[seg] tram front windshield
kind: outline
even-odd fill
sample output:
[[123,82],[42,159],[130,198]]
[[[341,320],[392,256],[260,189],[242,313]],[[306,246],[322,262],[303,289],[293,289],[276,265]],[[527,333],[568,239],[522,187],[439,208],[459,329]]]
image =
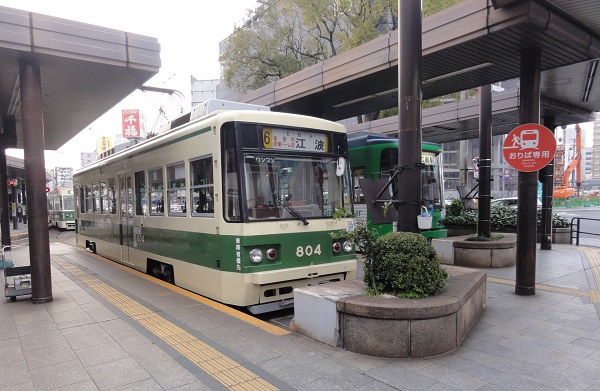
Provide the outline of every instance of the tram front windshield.
[[62,209],[65,210],[74,210],[74,196],[70,195],[66,196],[63,196],[63,205]]
[[295,157],[287,156],[273,157],[272,155],[246,154],[244,158],[244,166],[245,188],[249,220],[255,220],[296,218],[305,219],[324,217],[331,217],[339,206],[350,211],[349,181],[348,170],[344,170],[344,175],[340,177],[336,176],[337,159],[318,157]]

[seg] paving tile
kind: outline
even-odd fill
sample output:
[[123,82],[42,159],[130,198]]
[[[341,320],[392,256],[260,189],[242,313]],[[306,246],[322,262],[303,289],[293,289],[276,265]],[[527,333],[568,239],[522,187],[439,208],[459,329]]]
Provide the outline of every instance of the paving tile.
[[193,383],[197,380],[192,374],[180,366],[178,363],[171,359],[159,362],[158,362],[145,366],[144,368],[163,389],[169,389]]
[[451,386],[451,387],[465,391],[470,390],[476,390],[486,384],[484,381],[455,370],[439,365],[430,365],[418,371],[421,374],[430,377],[438,382]]
[[100,390],[105,390],[136,383],[150,378],[150,375],[136,362],[131,358],[124,358],[126,359],[117,360],[91,367],[87,368],[90,376]]
[[75,350],[77,356],[86,368],[113,361],[130,357],[128,353],[118,344],[113,341],[109,342],[85,347]]
[[32,369],[60,363],[77,359],[77,356],[68,343],[65,343],[37,349],[25,351],[23,354],[29,368]]
[[52,390],[53,391],[97,391],[98,389],[95,384],[92,380],[88,380],[86,381],[62,387]]
[[149,342],[145,344],[127,346],[123,348],[134,360],[143,367],[159,362],[166,361],[172,357],[156,345],[153,343]]
[[429,377],[414,371],[409,370],[401,366],[393,364],[389,364],[381,367],[375,368],[366,372],[367,375],[386,384],[401,390],[411,391],[414,390],[421,390],[439,383],[437,381]]
[[89,324],[76,327],[61,329],[65,339],[66,339],[74,350],[80,349],[86,347],[108,343],[114,340],[96,324]]
[[50,390],[61,387],[71,386],[91,379],[88,373],[78,360],[74,360],[61,362],[56,364],[44,366],[32,371],[30,375],[36,390]]
[[138,382],[117,387],[111,389],[110,391],[160,391],[165,390],[153,380],[155,379],[146,379]]
[[132,329],[111,334],[111,337],[124,348],[127,347],[137,345],[145,344],[149,343],[149,340],[137,330]]
[[55,330],[24,336],[19,338],[21,345],[24,351],[38,349],[50,346],[63,344],[67,342],[60,330]]

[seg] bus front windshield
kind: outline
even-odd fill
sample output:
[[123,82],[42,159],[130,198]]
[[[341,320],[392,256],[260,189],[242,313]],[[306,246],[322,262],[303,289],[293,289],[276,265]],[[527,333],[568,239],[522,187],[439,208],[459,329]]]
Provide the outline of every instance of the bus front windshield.
[[245,188],[249,220],[259,220],[280,218],[284,219],[293,218],[305,219],[325,217],[331,217],[337,208],[343,208],[350,211],[349,178],[348,170],[344,170],[344,175],[340,177],[336,176],[337,159],[317,157],[299,157],[285,156],[273,157],[268,155],[254,154],[246,154],[244,158],[244,166]]

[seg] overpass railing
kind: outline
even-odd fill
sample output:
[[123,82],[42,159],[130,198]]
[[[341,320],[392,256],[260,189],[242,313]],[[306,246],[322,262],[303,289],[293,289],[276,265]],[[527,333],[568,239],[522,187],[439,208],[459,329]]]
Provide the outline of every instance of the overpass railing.
[[600,219],[596,218],[573,217],[571,220],[570,244],[573,244],[573,240],[576,240],[575,244],[579,246],[580,238],[580,234],[586,234],[596,236],[600,236],[600,233],[596,232],[591,232],[581,231],[581,221],[596,221],[600,222]]

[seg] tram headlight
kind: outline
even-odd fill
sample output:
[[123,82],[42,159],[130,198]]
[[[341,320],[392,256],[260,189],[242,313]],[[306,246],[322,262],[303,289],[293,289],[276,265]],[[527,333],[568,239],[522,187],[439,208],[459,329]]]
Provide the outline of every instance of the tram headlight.
[[342,246],[341,245],[339,242],[334,242],[332,246],[333,251],[334,253],[338,253],[341,249]]
[[266,255],[267,259],[272,260],[276,258],[277,254],[277,250],[273,248],[269,248],[266,252]]
[[253,263],[257,263],[256,264],[261,262],[263,258],[263,254],[261,250],[257,248],[255,248],[250,251],[249,256],[250,259]]
[[345,241],[343,244],[343,248],[344,252],[349,253],[353,251],[353,246],[351,242],[349,241]]

